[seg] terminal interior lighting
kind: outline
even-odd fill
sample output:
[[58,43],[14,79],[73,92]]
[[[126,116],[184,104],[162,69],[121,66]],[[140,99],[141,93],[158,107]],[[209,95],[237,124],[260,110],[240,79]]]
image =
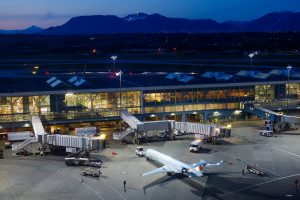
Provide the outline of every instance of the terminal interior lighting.
[[153,114],[151,114],[150,117],[155,117],[155,115]]
[[172,116],[173,116],[176,114],[174,113],[169,114]]
[[240,114],[242,111],[240,110],[235,110],[234,113],[236,115]]
[[219,116],[221,114],[217,111],[216,110],[213,114],[213,116]]
[[30,127],[30,124],[26,123],[25,125],[24,123],[24,127]]
[[100,136],[100,140],[105,140],[106,138],[106,134],[101,134]]
[[71,96],[75,94],[72,92],[67,92],[66,94],[67,96]]

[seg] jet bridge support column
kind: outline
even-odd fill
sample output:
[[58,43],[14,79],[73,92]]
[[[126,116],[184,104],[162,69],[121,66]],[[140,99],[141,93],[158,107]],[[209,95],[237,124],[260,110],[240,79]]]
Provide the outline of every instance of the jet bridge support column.
[[170,122],[168,125],[168,129],[170,140],[174,140],[174,131],[177,129],[173,128],[175,125],[172,126],[172,124],[170,124],[175,122]]
[[138,144],[140,143],[138,136],[139,134],[136,130],[135,133],[135,143]]

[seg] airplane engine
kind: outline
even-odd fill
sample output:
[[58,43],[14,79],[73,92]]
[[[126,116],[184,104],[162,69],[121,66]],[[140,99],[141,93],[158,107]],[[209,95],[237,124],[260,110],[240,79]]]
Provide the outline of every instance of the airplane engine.
[[188,171],[188,169],[184,168],[182,168],[182,173],[187,173]]

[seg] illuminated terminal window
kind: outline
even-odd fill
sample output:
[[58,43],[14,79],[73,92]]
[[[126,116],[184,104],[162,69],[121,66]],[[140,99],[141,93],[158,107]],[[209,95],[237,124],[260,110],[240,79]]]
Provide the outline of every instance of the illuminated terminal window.
[[274,99],[275,93],[275,89],[274,85],[256,85],[255,88],[255,101],[262,102],[266,102],[273,101]]

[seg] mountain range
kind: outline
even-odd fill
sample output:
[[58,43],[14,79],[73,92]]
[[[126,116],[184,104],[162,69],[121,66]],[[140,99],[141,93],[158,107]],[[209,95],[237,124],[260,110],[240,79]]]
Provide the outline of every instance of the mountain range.
[[39,27],[35,26],[31,26],[31,27],[21,30],[0,30],[0,34],[33,34],[38,33],[42,31],[43,31],[43,29]]
[[84,34],[98,34],[121,33],[168,33],[183,32],[194,33],[217,32],[273,32],[300,31],[300,12],[273,12],[251,21],[227,21],[221,23],[211,19],[199,19],[193,20],[181,18],[171,18],[163,16],[159,14],[153,14],[149,15],[144,13],[131,14],[123,18],[111,15],[99,15],[74,17],[61,26],[51,27],[47,29],[43,30],[40,28],[34,26],[24,30],[18,31],[0,31],[0,33],[4,33],[8,34],[15,33],[29,34],[34,33],[54,35],[60,35],[73,34],[77,35]]

